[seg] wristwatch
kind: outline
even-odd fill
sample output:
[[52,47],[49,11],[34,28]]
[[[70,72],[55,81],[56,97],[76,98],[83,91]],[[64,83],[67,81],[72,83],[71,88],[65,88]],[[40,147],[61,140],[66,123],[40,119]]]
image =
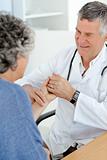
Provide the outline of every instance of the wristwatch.
[[69,101],[73,104],[76,104],[77,101],[80,93],[78,90],[76,90],[71,100]]

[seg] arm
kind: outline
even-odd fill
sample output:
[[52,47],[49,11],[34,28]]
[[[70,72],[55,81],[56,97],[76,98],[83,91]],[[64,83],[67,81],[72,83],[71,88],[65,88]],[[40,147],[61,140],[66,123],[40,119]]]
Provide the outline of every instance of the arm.
[[30,74],[26,75],[22,78],[16,81],[16,83],[22,86],[27,85],[25,84],[29,84],[34,87],[37,87],[41,86],[41,85],[44,81],[48,79],[48,77],[52,75],[54,73],[62,73],[63,69],[64,69],[63,60],[67,58],[69,59],[70,56],[71,58],[71,53],[68,52],[74,52],[75,48],[75,47],[70,48],[72,47],[70,46],[65,49],[60,50],[55,56],[48,60],[48,62],[44,64],[42,64],[32,71]]
[[76,90],[74,89],[68,81],[59,75],[57,74],[53,74],[49,79],[49,81],[47,87],[48,91],[51,93],[52,93],[58,97],[65,99],[68,101],[70,101],[72,98]]
[[48,104],[56,98],[56,96],[55,95],[48,92],[47,89],[48,80],[44,82],[41,87],[41,93],[42,91],[46,98],[46,101],[42,107],[41,106],[41,105],[36,102],[32,104],[33,115],[35,120],[39,118],[40,114],[44,111]]
[[[75,109],[74,116],[74,121],[80,123],[84,124],[85,125],[91,126],[93,127],[102,129],[107,130],[107,95],[103,102],[99,102],[94,98],[86,95],[80,92],[76,105],[74,105]],[[72,99],[74,92],[75,94],[75,90],[71,85],[71,84],[62,77],[54,74],[54,75],[50,77],[50,82],[49,80],[48,88],[49,92],[51,92],[57,96],[61,98],[63,98],[69,101]]]
[[46,98],[43,92],[41,92],[40,88],[44,81],[48,79],[48,75],[49,77],[54,71],[56,64],[56,56],[55,58],[49,61],[49,63],[40,65],[37,69],[36,69],[30,74],[25,76],[21,79],[17,80],[16,83],[22,86],[23,86],[24,89],[29,96],[31,100],[31,101],[33,105],[36,101],[40,106],[44,106],[46,102]]
[[75,110],[74,121],[87,125],[97,128],[98,128],[102,129],[107,130],[107,95],[104,101],[100,102],[99,102],[94,98],[88,96],[82,93],[81,92],[78,98],[78,101],[77,101]]
[[15,86],[6,86],[2,93],[2,96],[6,96],[5,101],[2,101],[3,105],[3,107],[0,107],[2,109],[0,113],[1,121],[0,129],[2,131],[0,137],[0,142],[2,147],[1,149],[1,153],[0,155],[1,159],[24,159],[28,160],[30,159],[34,160],[36,159],[43,160],[41,159],[47,160],[47,156],[45,151],[43,147],[43,143],[39,132],[37,126],[36,126],[34,121],[32,115],[31,105],[27,98],[27,97],[23,90],[18,86],[14,85]]
[[47,100],[45,96],[44,92],[43,92],[39,89],[32,86],[28,84],[27,84],[23,86],[23,88],[26,92],[30,98],[30,99],[32,103],[32,105],[36,105],[34,104],[38,103],[38,105],[42,107],[43,106],[47,103]]
[[21,79],[17,80],[16,83],[17,83],[22,86],[23,86],[23,87],[26,91],[30,97],[32,102],[33,103],[38,102],[42,107],[46,101],[45,96],[41,94],[39,88],[40,90],[40,86],[44,83],[43,82],[48,79],[48,77],[52,75],[54,73],[60,73],[58,74],[62,73],[63,70],[65,66],[63,64],[63,60],[66,58],[70,58],[67,56],[71,56],[71,55],[67,53],[71,52],[71,47],[67,47],[66,49],[62,50],[55,56],[50,59],[47,64],[43,64],[41,65],[37,68],[30,74],[25,76]]

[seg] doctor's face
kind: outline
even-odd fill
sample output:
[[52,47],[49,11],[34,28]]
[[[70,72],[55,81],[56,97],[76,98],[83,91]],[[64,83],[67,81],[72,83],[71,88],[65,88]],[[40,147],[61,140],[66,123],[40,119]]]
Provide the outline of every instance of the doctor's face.
[[76,28],[75,39],[77,46],[78,51],[80,55],[80,57],[81,55],[84,61],[84,59],[90,61],[93,59],[98,55],[101,50],[103,46],[105,41],[106,41],[107,35],[101,35],[100,31],[101,25],[99,19],[93,20],[95,21],[89,21],[86,19],[81,19],[83,20],[78,19]]

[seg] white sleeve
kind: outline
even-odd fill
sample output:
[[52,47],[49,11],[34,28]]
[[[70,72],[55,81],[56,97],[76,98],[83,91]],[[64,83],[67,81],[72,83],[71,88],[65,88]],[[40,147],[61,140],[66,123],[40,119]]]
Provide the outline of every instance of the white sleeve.
[[33,71],[29,74],[20,79],[15,82],[16,83],[22,86],[25,84],[31,84],[31,85],[36,87],[40,85],[42,82],[48,78],[48,76],[50,76],[54,71],[55,60],[51,61],[51,62],[46,64],[42,64],[39,66]]
[[22,86],[25,84],[31,84],[33,86],[37,87],[41,85],[41,83],[54,73],[56,73],[60,74],[65,66],[64,65],[65,58],[68,53],[69,49],[70,51],[71,46],[70,46],[65,49],[63,49],[56,54],[56,56],[52,57],[48,62],[47,64],[42,64],[38,67],[31,73],[16,81],[15,83],[16,83]]
[[97,128],[98,128],[102,129],[107,130],[107,96],[106,98],[103,102],[99,103],[98,101],[93,98],[86,95],[82,93],[80,93],[76,106],[75,111],[74,117],[74,121],[90,126]]

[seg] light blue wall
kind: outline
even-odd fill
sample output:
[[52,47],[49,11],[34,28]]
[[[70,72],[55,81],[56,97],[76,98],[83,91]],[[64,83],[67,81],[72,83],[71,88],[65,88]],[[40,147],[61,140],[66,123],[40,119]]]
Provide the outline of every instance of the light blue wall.
[[0,0],[0,10],[7,11],[11,13],[12,13],[12,2],[11,4],[12,0]]

